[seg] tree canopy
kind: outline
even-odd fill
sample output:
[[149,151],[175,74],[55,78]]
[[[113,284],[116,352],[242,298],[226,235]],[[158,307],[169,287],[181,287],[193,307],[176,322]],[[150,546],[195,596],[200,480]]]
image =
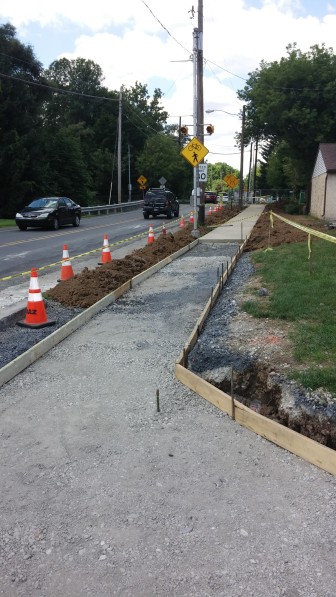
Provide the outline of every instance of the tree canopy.
[[[101,67],[93,61],[80,58],[69,60],[65,58],[53,61],[45,71],[30,46],[22,44],[16,37],[16,30],[11,24],[0,25],[0,127],[1,133],[0,160],[0,216],[13,217],[18,208],[32,199],[45,194],[55,195],[60,194],[69,196],[83,205],[108,202],[111,188],[117,189],[116,153],[120,113],[122,122],[121,146],[122,150],[122,199],[128,199],[129,168],[131,164],[131,182],[133,189],[137,189],[137,179],[142,172],[137,169],[136,160],[148,160],[148,142],[154,137],[152,158],[150,162],[150,170],[145,173],[149,178],[155,177],[157,172],[162,171],[162,153],[169,156],[167,166],[177,188],[181,188],[181,173],[185,168],[172,132],[165,131],[165,123],[168,116],[161,104],[162,93],[158,88],[150,95],[146,86],[137,81],[133,87],[111,90],[104,87],[104,79]],[[115,189],[111,201],[118,200]],[[180,160],[180,170],[176,165]],[[132,161],[129,165],[129,155]]]
[[316,45],[312,46],[308,52],[304,53],[294,44],[287,46],[287,56],[278,61],[269,63],[262,61],[259,68],[251,74],[244,88],[238,92],[239,98],[244,102],[246,109],[244,143],[248,144],[252,139],[258,139],[266,171],[270,180],[285,180],[290,186],[298,188],[309,185],[319,142],[336,142],[336,105],[334,100],[336,88],[336,58],[331,48]]

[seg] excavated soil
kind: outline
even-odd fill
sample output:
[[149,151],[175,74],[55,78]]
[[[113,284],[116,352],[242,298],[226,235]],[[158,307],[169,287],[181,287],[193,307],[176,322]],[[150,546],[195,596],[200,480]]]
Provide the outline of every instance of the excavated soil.
[[[284,407],[282,397],[286,383],[286,370],[299,366],[292,357],[291,346],[289,338],[290,324],[284,322],[256,319],[240,310],[238,316],[233,318],[230,335],[225,341],[230,347],[231,354],[243,350],[247,363],[245,371],[235,373],[235,382],[236,398],[258,412],[279,422],[329,447],[336,449],[336,427],[334,421],[321,416],[321,409],[317,408],[319,401],[326,402],[329,406],[331,398],[327,393],[322,391],[316,396],[300,396],[301,402],[305,404],[305,411]],[[188,224],[176,232],[158,236],[153,243],[134,251],[121,260],[116,259],[93,270],[86,268],[79,274],[69,280],[61,282],[47,292],[47,297],[55,300],[68,307],[87,308],[130,279],[193,241],[192,225]],[[294,243],[306,241],[307,234],[275,218],[270,234],[270,209],[268,205],[254,228],[245,248],[245,253],[280,245],[284,243]],[[214,213],[206,219],[206,225],[200,229],[200,235],[207,234],[213,226],[223,224],[239,212],[239,207],[224,207],[221,212]],[[295,222],[317,230],[326,231],[324,223],[319,220],[305,216],[290,216],[279,207],[272,207],[272,211]],[[236,292],[235,297],[238,306],[244,301],[249,293],[249,285],[254,288],[258,281],[256,276]],[[209,377],[209,382],[230,394],[230,384],[226,378],[215,381]],[[307,404],[316,414],[307,413]]]
[[[99,266],[93,270],[86,268],[79,274],[68,280],[61,282],[52,289],[48,290],[47,297],[53,299],[66,306],[81,308],[87,308],[138,274],[195,240],[192,234],[192,225],[188,224],[173,234],[167,232],[165,236],[161,235],[155,239],[153,243],[135,251],[119,260],[113,259],[110,263]],[[267,206],[264,213],[255,226],[245,249],[247,252],[269,247],[270,219]],[[275,218],[271,236],[271,246],[276,246],[284,243],[301,242],[306,240],[307,235],[303,232],[286,224]],[[203,235],[210,231],[214,225],[219,225],[226,222],[240,211],[238,206],[228,207],[223,208],[220,212],[214,213],[206,219],[206,225],[200,228],[200,234]],[[303,216],[288,216],[282,210],[272,210],[303,225],[326,231],[321,221]]]

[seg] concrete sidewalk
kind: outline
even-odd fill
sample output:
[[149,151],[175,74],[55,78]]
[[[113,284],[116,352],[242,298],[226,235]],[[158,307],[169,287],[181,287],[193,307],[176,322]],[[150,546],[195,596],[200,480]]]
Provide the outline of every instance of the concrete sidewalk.
[[[259,205],[250,205],[242,212],[223,225],[217,227],[209,233],[199,239],[202,243],[229,243],[236,242],[241,243],[249,236],[255,224],[263,211],[265,206]],[[28,278],[19,284],[2,290],[0,301],[0,328],[12,321],[16,321],[24,316],[26,308],[29,284]],[[41,272],[39,275],[40,286],[42,291],[57,284],[60,273],[59,270],[47,273]],[[128,246],[115,248],[113,252],[114,257],[120,259],[130,252],[129,244]],[[97,264],[97,256],[93,256],[82,263],[82,267],[95,268]],[[146,241],[143,239],[140,241],[136,241],[131,249],[143,247]]]
[[333,597],[336,593],[335,546],[335,478],[247,430],[175,380],[174,364],[209,297],[222,263],[229,263],[239,244],[211,242],[201,243],[126,294],[0,389],[0,555],[0,596],[7,597],[218,597]]
[[255,204],[249,206],[226,223],[213,229],[214,230],[200,238],[200,242],[213,243],[230,243],[235,242],[242,243],[245,239],[249,237],[254,226],[265,208],[265,205],[259,205]]

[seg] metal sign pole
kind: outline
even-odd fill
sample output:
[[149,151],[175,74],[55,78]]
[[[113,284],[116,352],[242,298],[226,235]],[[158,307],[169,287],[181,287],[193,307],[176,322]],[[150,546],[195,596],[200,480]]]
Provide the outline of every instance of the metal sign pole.
[[[193,131],[194,137],[197,137],[197,117],[198,107],[197,84],[197,68],[198,46],[199,31],[196,27],[193,31]],[[194,167],[193,177],[194,199],[194,223],[193,236],[199,236],[198,231],[197,193],[199,182],[199,171],[198,165]]]

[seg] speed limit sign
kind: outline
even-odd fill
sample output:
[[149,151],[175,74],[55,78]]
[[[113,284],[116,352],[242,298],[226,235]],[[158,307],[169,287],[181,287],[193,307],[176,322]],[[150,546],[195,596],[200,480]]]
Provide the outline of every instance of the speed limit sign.
[[198,169],[199,167],[199,181],[202,182],[206,182],[207,180],[207,169],[208,165],[206,164],[199,164]]

